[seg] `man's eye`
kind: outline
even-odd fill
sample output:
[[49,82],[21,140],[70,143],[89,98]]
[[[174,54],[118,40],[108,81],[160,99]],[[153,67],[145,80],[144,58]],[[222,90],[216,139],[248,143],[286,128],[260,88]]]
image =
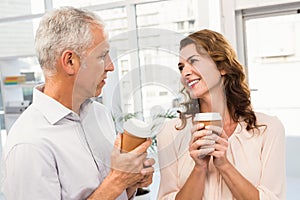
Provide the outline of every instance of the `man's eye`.
[[107,55],[108,55],[109,51],[106,51],[103,55],[99,56],[99,59],[104,60]]

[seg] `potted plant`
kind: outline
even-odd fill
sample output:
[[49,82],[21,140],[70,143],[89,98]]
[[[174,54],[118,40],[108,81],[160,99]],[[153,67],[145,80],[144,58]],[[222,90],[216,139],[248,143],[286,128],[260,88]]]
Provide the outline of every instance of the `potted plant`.
[[[159,123],[153,123],[151,130],[153,130],[153,132],[157,131],[158,126],[160,125],[159,122],[163,123],[161,122],[165,119],[171,119],[177,117],[177,112],[173,110],[169,110],[165,111],[162,111],[152,115],[152,121],[157,120],[158,122]],[[113,117],[115,124],[117,128],[117,132],[122,132],[122,124],[128,120],[129,119],[134,118],[140,115],[142,113],[138,112],[135,112],[137,113],[129,113],[118,116]],[[150,200],[151,194],[150,188],[148,187],[146,188],[138,188],[137,191],[136,195],[135,200]],[[157,152],[157,141],[155,133],[152,139],[152,143],[149,149],[147,150],[151,153],[156,154]],[[158,120],[161,119],[163,120]]]

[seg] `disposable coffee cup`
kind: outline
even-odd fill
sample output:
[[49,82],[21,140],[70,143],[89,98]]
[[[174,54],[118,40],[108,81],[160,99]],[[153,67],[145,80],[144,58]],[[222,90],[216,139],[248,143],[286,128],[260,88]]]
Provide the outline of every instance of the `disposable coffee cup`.
[[147,140],[147,138],[151,137],[151,127],[146,123],[140,120],[136,119],[129,119],[123,124],[124,131],[122,135],[121,148],[121,152],[129,152],[131,151],[141,144]]
[[195,114],[193,121],[194,124],[198,123],[202,123],[206,126],[208,125],[212,125],[222,127],[222,118],[220,114],[215,112],[209,112],[205,113],[199,113]]

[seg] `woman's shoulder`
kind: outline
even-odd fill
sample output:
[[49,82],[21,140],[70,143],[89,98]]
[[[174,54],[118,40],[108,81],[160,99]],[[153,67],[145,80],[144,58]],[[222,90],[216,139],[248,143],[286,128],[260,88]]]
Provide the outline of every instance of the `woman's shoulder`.
[[279,136],[279,135],[284,136],[285,132],[284,127],[281,121],[277,116],[273,116],[265,113],[257,112],[256,111],[257,124],[260,125],[264,126],[265,131],[263,132],[269,133],[264,135],[268,135]]
[[181,119],[177,118],[171,118],[173,119],[168,119],[164,120],[163,124],[161,128],[161,131],[165,131],[175,133],[183,132],[187,130],[188,128],[189,130],[190,125],[190,121],[188,118],[186,126],[182,129],[178,129],[178,127],[180,127],[182,122]]
[[280,120],[277,116],[273,116],[268,114],[259,112],[255,112],[255,113],[257,120],[257,124],[259,125],[261,125],[259,124],[264,125],[264,124],[268,126],[282,126],[282,122]]
[[186,127],[184,129],[180,130],[177,128],[180,126],[181,122],[182,121],[178,118],[174,118],[172,119],[166,119],[160,128],[160,129],[157,136],[158,140],[165,140],[165,141],[169,140],[173,140],[176,138],[186,135],[185,132],[189,130],[189,121]]
[[175,128],[180,124],[180,120],[178,118],[174,118],[172,119],[165,119],[161,125],[159,132],[160,133],[166,132],[169,133],[171,132],[174,133],[179,131]]
[[167,128],[174,128],[179,125],[180,125],[181,121],[179,118],[174,118],[170,119],[166,119],[164,122],[164,126]]

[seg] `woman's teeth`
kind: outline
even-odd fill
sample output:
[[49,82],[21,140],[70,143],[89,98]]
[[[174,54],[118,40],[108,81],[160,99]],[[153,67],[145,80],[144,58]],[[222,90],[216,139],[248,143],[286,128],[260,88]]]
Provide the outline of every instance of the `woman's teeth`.
[[193,81],[188,83],[189,88],[190,87],[195,84],[199,82],[199,80],[195,80]]

